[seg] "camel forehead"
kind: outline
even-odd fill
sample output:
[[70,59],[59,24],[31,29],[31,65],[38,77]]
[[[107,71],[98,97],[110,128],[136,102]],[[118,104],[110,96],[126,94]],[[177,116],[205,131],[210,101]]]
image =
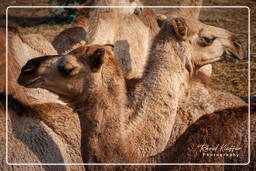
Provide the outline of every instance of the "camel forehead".
[[185,17],[183,17],[186,23],[189,28],[190,33],[193,34],[198,33],[202,35],[200,36],[213,36],[223,38],[229,38],[234,37],[234,34],[231,32],[222,28],[217,27],[205,24],[200,21],[196,19]]
[[88,45],[87,47],[86,54],[89,55],[93,54],[97,49],[101,49],[104,48],[105,50],[105,46],[96,44],[92,44],[94,45]]
[[105,48],[105,46],[96,44],[91,45],[89,44],[90,45],[85,45],[78,48],[74,50],[67,54],[68,55],[72,55],[78,57],[82,55],[84,56],[88,56],[94,53],[97,49],[104,48]]
[[225,38],[235,38],[235,35],[231,32],[229,32],[229,31],[222,28],[212,26],[208,25],[206,25],[202,28],[201,33],[201,34],[210,35],[212,35],[216,37]]

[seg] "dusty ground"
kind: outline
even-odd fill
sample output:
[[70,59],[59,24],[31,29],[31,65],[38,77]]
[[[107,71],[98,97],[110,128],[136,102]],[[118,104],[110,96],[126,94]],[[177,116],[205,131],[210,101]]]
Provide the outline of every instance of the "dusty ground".
[[[237,63],[233,63],[224,61],[214,64],[213,69],[213,74],[212,78],[215,84],[215,87],[224,91],[228,91],[240,96],[246,96],[248,91],[248,57]],[[245,8],[241,9],[203,9],[199,19],[208,24],[225,28],[237,34],[241,41],[247,52],[248,46],[248,10]],[[24,34],[37,33],[43,34],[48,39],[52,41],[55,35],[56,35],[69,25],[66,24],[59,24],[53,25],[45,24],[32,26],[34,22],[43,17],[49,17],[49,10],[45,9],[38,9],[34,10],[28,9],[22,9],[16,10],[10,9],[10,16],[14,16],[17,18],[15,23],[10,23],[17,26],[20,31]],[[250,0],[204,0],[204,5],[211,6],[213,5],[218,6],[224,5],[229,6],[248,6],[251,10],[251,56],[251,94],[256,94],[256,40],[256,1]],[[9,5],[49,5],[47,0],[2,0],[0,3],[1,7],[0,12],[0,24],[4,22],[5,8]],[[178,0],[144,0],[146,5],[177,5]],[[157,13],[167,14],[169,9],[155,9]]]

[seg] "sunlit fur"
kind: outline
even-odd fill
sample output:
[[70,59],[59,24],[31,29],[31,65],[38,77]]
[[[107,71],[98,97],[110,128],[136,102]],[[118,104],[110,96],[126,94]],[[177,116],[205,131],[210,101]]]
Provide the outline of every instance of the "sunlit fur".
[[[44,90],[39,91],[31,89],[27,89],[17,84],[17,79],[20,72],[19,58],[29,57],[34,54],[37,55],[42,54],[33,49],[42,48],[39,46],[32,49],[31,41],[39,40],[40,36],[33,36],[25,40],[31,42],[29,45],[20,40],[18,33],[14,29],[9,29],[9,43],[8,68],[8,91],[9,95],[8,102],[8,154],[8,162],[13,163],[45,163],[58,162],[62,163],[73,162],[82,162],[80,151],[80,129],[78,117],[73,113],[72,109],[64,105],[57,103],[49,103],[39,104],[47,101],[42,97]],[[5,81],[5,66],[6,62],[5,57],[6,52],[5,46],[0,46],[0,64],[1,68],[0,77],[1,82],[0,95],[0,147],[0,170],[22,170],[27,171],[42,170],[71,170],[71,167],[67,166],[12,166],[7,164],[5,156],[6,136],[5,137],[6,125],[6,110],[5,106],[6,102],[5,92],[6,94]],[[0,29],[0,39],[5,45],[5,29]],[[72,168],[76,170],[84,170],[84,168],[73,166]],[[50,53],[47,49],[47,45],[46,43],[44,53]],[[54,100],[48,98],[53,96],[48,96],[47,102],[48,101],[54,102]],[[27,53],[26,57],[23,53]],[[53,97],[58,97],[54,95]]]
[[[111,50],[108,46],[96,45],[85,45],[59,58],[58,57],[50,62],[45,61],[39,67],[36,72],[45,80],[39,87],[45,88],[58,94],[68,102],[79,114],[82,132],[82,152],[85,161],[121,161],[138,160],[142,157],[158,153],[164,149],[169,139],[175,119],[178,107],[179,101],[183,96],[187,88],[191,70],[188,69],[187,63],[191,63],[195,58],[191,44],[186,41],[182,41],[178,39],[172,25],[173,20],[169,20],[163,25],[161,30],[154,40],[151,50],[147,66],[144,73],[141,84],[137,86],[132,95],[131,101],[127,102],[124,79],[118,66]],[[104,63],[97,71],[91,70],[88,61],[97,49],[105,49]],[[74,67],[69,75],[65,76],[57,70],[58,66],[63,64],[66,69]],[[107,140],[109,144],[107,149],[105,148]],[[213,54],[209,53],[208,56],[216,57]],[[95,136],[100,133],[101,137]],[[130,107],[126,108],[127,103]],[[180,52],[176,49],[182,49]],[[133,155],[132,159],[130,155]]]
[[[146,64],[147,57],[153,38],[159,30],[155,14],[152,9],[143,9],[142,13],[136,16],[134,13],[135,7],[132,8],[117,8],[113,9],[109,8],[99,9],[95,9],[90,12],[88,31],[88,42],[90,43],[103,44],[110,43],[115,45],[115,52],[118,62],[122,69],[126,78],[138,78],[142,76],[144,68]],[[136,6],[142,5],[141,1],[135,0],[136,1],[124,0],[119,1],[111,0],[97,0],[95,5],[119,6],[117,5]]]

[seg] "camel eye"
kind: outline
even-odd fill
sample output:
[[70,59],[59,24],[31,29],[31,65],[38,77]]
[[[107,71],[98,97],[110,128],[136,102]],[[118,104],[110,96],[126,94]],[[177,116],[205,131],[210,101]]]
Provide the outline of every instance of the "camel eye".
[[211,38],[207,37],[202,37],[202,44],[203,46],[207,46],[211,45],[216,38],[216,37]]
[[63,65],[59,65],[58,68],[59,71],[65,76],[71,75],[70,74],[74,69],[74,67],[71,67]]

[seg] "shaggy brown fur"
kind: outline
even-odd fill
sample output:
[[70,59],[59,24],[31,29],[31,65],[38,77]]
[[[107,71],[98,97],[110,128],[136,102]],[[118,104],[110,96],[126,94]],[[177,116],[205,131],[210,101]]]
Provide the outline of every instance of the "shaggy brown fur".
[[[135,90],[129,102],[130,108],[126,110],[126,94],[124,81],[118,71],[118,66],[113,64],[114,57],[108,45],[103,46],[97,45],[88,45],[77,49],[61,57],[45,57],[46,62],[42,61],[40,65],[33,67],[34,63],[41,58],[34,59],[28,62],[19,78],[19,83],[26,86],[35,83],[35,87],[40,87],[45,88],[67,98],[69,103],[79,114],[82,132],[82,150],[85,162],[96,162],[107,161],[111,162],[132,160],[136,161],[141,157],[156,153],[164,149],[171,134],[172,127],[174,123],[179,101],[183,95],[187,86],[189,74],[185,68],[189,59],[185,59],[190,52],[189,49],[185,49],[181,52],[176,50],[185,46],[176,37],[176,33],[174,29],[176,20],[172,20],[164,25],[154,41],[146,70],[141,83]],[[35,81],[39,77],[47,77],[47,79],[41,79],[42,83]],[[26,77],[32,72],[37,74],[31,77]],[[115,131],[115,135],[110,135]],[[69,76],[68,79],[64,76]]]
[[[153,38],[159,30],[159,27],[157,23],[156,17],[152,9],[145,9],[138,15],[133,14],[135,9],[129,8],[125,9],[119,8],[121,9],[96,9],[90,12],[88,32],[88,43],[96,43],[100,44],[109,43],[115,44],[115,53],[118,59],[118,62],[122,69],[124,73],[126,78],[137,78],[141,77],[146,63],[146,57],[148,53]],[[125,0],[120,1],[108,0],[100,0],[94,5],[104,5],[111,6],[125,5],[129,6],[133,5],[142,5],[142,3],[137,0],[133,1]],[[105,30],[108,30],[108,34],[105,34]]]
[[[50,115],[53,118],[58,118],[56,111],[63,111],[60,113],[67,111],[67,117],[71,113],[70,109],[60,104],[48,104],[46,109],[50,110],[43,110],[44,106],[37,105],[35,106],[29,106],[9,95],[8,112],[8,162],[13,163],[57,163],[78,162],[82,163],[80,151],[80,145],[78,140],[80,134],[73,130],[79,130],[79,125],[72,125],[72,121],[66,121],[55,119],[55,121],[59,121],[55,124],[49,124],[49,126],[40,120],[42,116],[45,120],[46,115]],[[25,171],[26,170],[72,170],[71,168],[78,170],[84,170],[84,167],[54,166],[8,166],[5,162],[5,139],[6,141],[5,132],[5,111],[6,113],[5,104],[5,95],[1,93],[0,96],[0,117],[1,133],[0,137],[1,141],[1,146],[0,150],[2,154],[0,158],[1,163],[0,168],[2,170],[7,170],[12,169]],[[65,129],[67,123],[69,128],[73,129],[72,131]],[[62,115],[62,118],[67,119],[65,115]],[[61,125],[64,129],[60,131]],[[72,138],[76,138],[75,142]],[[57,129],[54,128],[58,125]]]
[[[245,103],[238,97],[230,93],[222,92],[215,90],[211,88],[211,82],[210,78],[200,72],[196,74],[194,74],[189,83],[188,91],[180,101],[174,126],[170,137],[168,142],[167,147],[171,146],[178,138],[179,136],[183,134],[189,126],[200,118],[201,116],[209,114],[216,111],[220,111],[228,108],[232,108],[245,105]],[[133,79],[129,80],[126,80],[126,84],[127,88],[128,96],[134,91],[141,81],[140,79]]]
[[[14,28],[9,28],[8,31],[8,72],[9,92],[17,98],[23,101],[24,96],[20,98],[19,93],[24,91],[27,96],[25,97],[30,99],[30,103],[51,102],[64,103],[59,100],[57,96],[52,93],[48,91],[42,90],[30,90],[22,88],[17,84],[17,78],[19,74],[22,65],[24,65],[26,61],[34,57],[49,54],[55,55],[56,52],[49,42],[44,38],[40,35],[32,34],[34,35],[25,35],[21,36],[18,31]],[[5,80],[6,82],[5,74],[6,64],[5,32],[6,32],[5,28],[0,28],[0,36],[3,43],[3,46],[0,47],[1,54],[0,56],[2,73],[1,71],[0,75],[1,85],[0,90],[1,92],[5,91]]]
[[87,34],[84,28],[82,27],[70,27],[72,28],[68,28],[63,31],[55,37],[52,43],[53,47],[55,48],[58,53],[58,54],[62,54],[69,50],[72,50],[74,45],[81,43],[86,43],[87,41]]
[[[248,163],[248,106],[243,106],[243,107],[227,109],[201,117],[198,121],[191,125],[180,138],[176,141],[174,145],[161,153],[148,159],[144,160],[144,162],[159,163],[222,163]],[[138,166],[134,167],[129,166],[125,169],[135,170],[133,169],[142,170],[207,170],[212,171],[227,170],[244,171],[256,169],[254,164],[256,155],[255,151],[256,143],[255,139],[256,135],[255,127],[256,125],[256,106],[251,106],[251,113],[250,117],[251,121],[251,142],[250,146],[251,148],[250,152],[251,157],[250,164],[246,166],[176,166]],[[230,157],[226,156],[222,157],[212,157],[204,155],[200,150],[203,144],[213,147],[219,145],[219,147],[215,154],[224,153],[233,153],[231,152],[221,152],[220,149],[222,144],[230,146],[236,146],[242,149],[233,152],[240,155],[238,157]]]
[[[78,10],[77,14],[75,18],[72,22],[70,26],[66,29],[65,29],[55,37],[52,43],[52,44],[58,53],[58,54],[62,54],[73,49],[73,46],[76,44],[83,43],[83,42],[87,43],[87,34],[89,15],[90,11],[94,9],[88,8],[81,8],[83,9],[78,9]],[[83,4],[81,5],[85,6],[91,6],[95,4],[94,0],[88,0]]]
[[[17,84],[17,80],[20,70],[19,64],[16,60],[15,55],[17,51],[11,49],[20,48],[18,52],[22,52],[23,44],[17,44],[20,46],[13,47],[11,43],[18,43],[20,39],[15,39],[18,33],[13,29],[9,29],[9,44],[10,48],[8,58],[8,89],[9,94],[13,94],[9,98],[8,128],[9,144],[8,162],[22,162],[26,163],[33,162],[37,163],[56,162],[78,162],[82,163],[80,151],[80,129],[77,115],[72,115],[73,111],[69,107],[59,104],[50,103],[42,105],[38,104],[33,105],[30,103],[34,102],[34,98],[28,95],[27,90]],[[1,159],[0,170],[7,170],[14,168],[17,170],[70,170],[71,167],[57,166],[41,166],[21,167],[9,166],[5,164],[5,128],[4,130],[5,122],[5,90],[6,92],[5,83],[5,63],[6,65],[5,56],[5,46],[1,46],[0,64],[1,68],[0,77],[1,83],[0,87],[1,97],[1,117],[0,115],[1,129]],[[5,42],[5,29],[0,29],[0,38],[1,42]],[[83,170],[83,167],[73,167],[75,168]],[[66,111],[68,115],[61,115]],[[31,129],[36,129],[32,134]]]
[[[70,105],[78,111],[80,118],[82,133],[82,149],[84,156],[84,161],[92,161],[96,162],[105,161],[127,161],[131,160],[131,155],[133,156],[132,160],[136,161],[141,157],[156,153],[164,149],[171,133],[174,123],[179,102],[182,98],[187,88],[189,76],[189,72],[193,72],[193,65],[200,57],[193,52],[198,50],[191,47],[191,37],[205,26],[197,22],[196,26],[188,22],[188,19],[183,19],[176,18],[166,22],[162,27],[160,33],[156,36],[151,50],[151,54],[141,83],[134,91],[129,102],[131,107],[132,113],[127,112],[124,106],[126,103],[124,84],[122,78],[113,68],[119,68],[113,64],[114,58],[109,50],[105,49],[108,46],[90,45],[79,48],[69,53],[58,60],[56,59],[49,61],[43,61],[39,67],[33,67],[33,63],[40,59],[30,60],[25,68],[35,68],[30,71],[22,73],[19,80],[22,85],[33,85],[47,89],[67,98]],[[215,53],[208,53],[208,58],[220,58]],[[26,79],[26,75],[30,75],[30,72],[37,73],[32,79]],[[42,80],[39,84],[35,81],[39,77],[46,77],[47,81]],[[117,135],[109,135],[118,130]],[[103,50],[107,55],[101,55]],[[180,28],[186,29],[184,33]],[[216,29],[211,27],[206,27],[212,29]],[[182,32],[182,38],[179,36]],[[83,104],[87,104],[86,108]],[[68,79],[64,76],[69,76]],[[106,144],[107,139],[109,144]],[[50,66],[44,64],[50,64]]]
[[[106,49],[106,56],[104,56],[104,62],[101,70],[97,70],[87,69],[87,65],[91,66],[90,58],[92,59],[97,57],[98,49],[103,48],[105,46],[93,45],[89,45],[77,49],[71,52],[67,55],[63,57],[63,63],[58,68],[62,72],[70,68],[70,65],[75,68],[68,73],[70,80],[55,81],[56,84],[48,89],[61,95],[65,92],[64,97],[68,99],[68,103],[78,112],[81,124],[82,134],[82,151],[85,162],[105,162],[128,161],[132,160],[137,161],[140,156],[145,156],[160,150],[163,150],[169,137],[172,124],[176,106],[178,102],[174,95],[163,95],[156,92],[167,90],[177,92],[165,84],[160,84],[164,87],[158,87],[157,90],[150,88],[152,82],[154,77],[156,82],[166,81],[166,77],[177,79],[177,76],[172,76],[177,73],[173,71],[169,72],[168,62],[170,57],[165,57],[164,61],[160,62],[168,67],[166,74],[161,76],[162,70],[151,79],[151,73],[145,77],[143,84],[146,90],[139,88],[136,91],[133,105],[130,109],[126,109],[126,96],[124,78],[116,71],[120,70],[118,66],[111,61],[115,60],[112,52]],[[151,93],[149,93],[150,97],[145,96],[143,99],[141,96],[144,91],[150,92],[162,100],[159,104],[154,100],[150,100]],[[49,76],[62,79],[60,75],[53,75],[52,71],[46,80],[51,80]],[[87,72],[86,76],[79,76],[79,68]],[[158,68],[162,65],[155,61],[149,64]],[[70,87],[74,87],[69,90],[63,87],[65,85],[55,85],[62,82]],[[78,61],[84,61],[82,69],[76,61]],[[80,83],[84,82],[90,87],[81,87]],[[170,125],[168,130],[169,134],[164,131],[166,125]],[[47,89],[47,81],[40,86]],[[156,54],[152,54],[152,59],[158,59]],[[38,74],[45,69],[38,67]],[[21,84],[27,84],[25,80],[20,79]],[[159,116],[159,119],[149,119],[153,116]],[[147,120],[147,124],[142,124],[141,120]],[[159,106],[152,110],[152,107],[158,105]],[[30,63],[34,62],[38,59],[33,59]],[[144,101],[145,105],[139,106]],[[146,143],[144,140],[145,138],[149,140]],[[86,79],[82,82],[78,79]],[[167,105],[169,104],[175,105],[173,107]],[[24,79],[25,74],[20,76]],[[70,85],[76,83],[75,87]],[[169,114],[174,108],[174,112]],[[159,128],[155,128],[156,123]],[[40,66],[44,67],[43,62]],[[164,117],[160,116],[164,113]],[[101,134],[100,138],[97,134]],[[129,110],[133,111],[131,114]],[[171,59],[172,62],[176,61]],[[162,127],[159,123],[163,124]],[[90,74],[90,70],[93,72]],[[98,76],[100,74],[102,78]],[[80,93],[82,90],[83,94]]]

